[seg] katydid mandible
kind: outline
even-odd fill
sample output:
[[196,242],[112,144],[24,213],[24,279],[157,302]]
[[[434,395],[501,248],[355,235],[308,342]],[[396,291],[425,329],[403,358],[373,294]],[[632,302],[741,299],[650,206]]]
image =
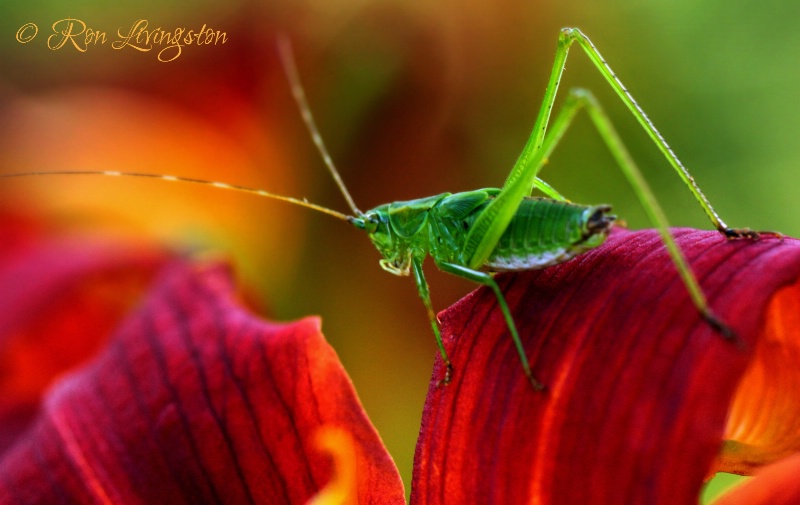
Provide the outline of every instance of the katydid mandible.
[[[524,373],[536,391],[545,387],[534,375],[508,305],[493,276],[494,272],[520,271],[543,268],[564,262],[603,243],[615,221],[608,205],[587,206],[570,203],[557,191],[538,177],[538,173],[579,111],[584,108],[640,201],[649,219],[657,229],[700,317],[725,339],[737,341],[735,333],[713,313],[697,280],[669,231],[665,215],[609,119],[593,95],[588,90],[574,89],[570,91],[561,110],[549,121],[570,46],[577,42],[656,145],[695,197],[718,231],[730,239],[758,239],[761,234],[747,229],[730,228],[722,221],[685,167],[588,38],[577,28],[561,29],[554,64],[531,135],[502,188],[491,188],[452,194],[446,193],[416,200],[388,203],[363,213],[358,209],[338,174],[311,114],[288,42],[279,38],[278,46],[293,94],[313,141],[352,212],[348,215],[301,200],[247,187],[185,177],[114,171],[71,171],[7,174],[0,177],[80,174],[143,177],[208,185],[276,199],[325,213],[346,221],[366,232],[382,256],[380,266],[391,274],[408,276],[413,273],[419,295],[423,301],[446,371],[440,383],[447,384],[452,379],[453,367],[445,349],[422,268],[424,260],[429,254],[441,270],[488,287],[493,291],[518,353]],[[546,197],[529,196],[534,189],[540,190]],[[761,233],[780,236],[772,231]]]

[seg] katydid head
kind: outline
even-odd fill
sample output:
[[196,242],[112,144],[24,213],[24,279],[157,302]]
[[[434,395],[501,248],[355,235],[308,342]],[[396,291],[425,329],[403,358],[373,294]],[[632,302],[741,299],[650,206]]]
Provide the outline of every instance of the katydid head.
[[357,228],[366,231],[370,239],[383,257],[379,263],[383,269],[395,275],[405,276],[409,275],[411,266],[411,250],[407,245],[393,230],[389,220],[388,203],[371,210],[358,217],[351,217],[347,219]]

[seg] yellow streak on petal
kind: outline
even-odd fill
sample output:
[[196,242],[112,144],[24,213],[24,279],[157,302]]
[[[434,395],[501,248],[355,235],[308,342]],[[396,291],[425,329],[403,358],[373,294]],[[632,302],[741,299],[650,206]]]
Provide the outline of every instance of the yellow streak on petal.
[[714,470],[749,475],[759,466],[781,459],[800,450],[800,355],[800,284],[786,286],[775,293],[766,310],[764,326],[755,350],[755,356],[739,385],[730,410],[725,433],[725,443]]
[[315,444],[320,451],[329,454],[333,460],[333,475],[331,479],[322,490],[308,501],[306,505],[358,505],[357,474],[357,459],[355,443],[351,435],[343,429],[331,426],[323,426],[316,431],[314,438]]

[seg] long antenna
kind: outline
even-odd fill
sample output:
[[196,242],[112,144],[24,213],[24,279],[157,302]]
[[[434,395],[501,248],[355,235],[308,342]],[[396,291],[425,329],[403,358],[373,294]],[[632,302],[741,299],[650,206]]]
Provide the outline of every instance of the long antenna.
[[357,216],[364,215],[356,206],[338,172],[318,130],[306,98],[296,65],[290,41],[285,35],[278,35],[277,44],[283,67],[290,85],[292,93],[300,111],[302,118],[308,129],[314,143],[322,157],[324,162],[352,211]]
[[275,194],[259,189],[213,181],[179,176],[144,173],[115,171],[54,171],[52,172],[33,172],[0,174],[0,178],[15,178],[60,175],[94,175],[158,179],[168,181],[190,183],[214,187],[222,189],[247,193],[290,203],[324,213],[345,221],[350,221],[350,216],[306,201]]

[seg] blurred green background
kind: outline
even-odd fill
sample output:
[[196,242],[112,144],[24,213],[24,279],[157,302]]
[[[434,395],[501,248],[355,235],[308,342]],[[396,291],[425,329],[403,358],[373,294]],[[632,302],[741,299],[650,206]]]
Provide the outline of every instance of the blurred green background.
[[[783,0],[537,1],[461,2],[329,0],[202,2],[58,2],[52,0],[35,3],[6,2],[0,24],[0,171],[79,169],[135,170],[216,179],[291,195],[342,210],[346,208],[305,131],[278,62],[273,40],[277,32],[287,32],[294,44],[300,72],[321,131],[358,205],[364,210],[386,202],[502,184],[530,131],[550,70],[559,28],[576,25],[587,33],[689,169],[722,216],[732,225],[798,234],[798,118],[797,90],[800,86],[800,4]],[[56,226],[98,233],[142,233],[180,246],[214,251],[231,257],[241,282],[260,294],[268,314],[282,321],[319,313],[326,336],[339,353],[365,406],[408,483],[424,397],[436,348],[412,279],[391,277],[378,268],[378,254],[359,231],[326,216],[240,194],[144,181],[44,178],[3,182],[0,197],[6,206],[41,212]],[[580,116],[541,175],[568,197],[582,203],[610,203],[632,228],[649,227],[632,193],[585,117]],[[578,48],[573,48],[562,85],[588,87],[596,93],[647,176],[674,225],[709,228],[708,220],[664,160]],[[173,62],[159,62],[156,53],[98,46],[49,50],[45,44],[53,21],[74,17],[114,38],[140,18],[165,29],[210,27],[227,33],[227,44],[186,47]],[[468,283],[437,273],[431,264],[428,275],[436,309],[443,309],[473,288]],[[30,21],[40,26],[37,38],[25,45],[14,40],[18,29]],[[469,363],[456,363],[456,373],[469,373]]]

